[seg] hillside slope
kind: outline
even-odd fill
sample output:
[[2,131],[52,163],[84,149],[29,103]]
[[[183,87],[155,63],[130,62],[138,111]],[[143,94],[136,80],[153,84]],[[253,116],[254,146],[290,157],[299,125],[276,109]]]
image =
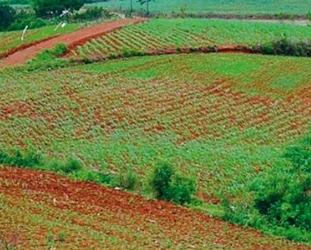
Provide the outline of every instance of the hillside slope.
[[280,239],[271,238],[253,230],[241,228],[203,214],[160,201],[149,201],[138,196],[110,189],[90,183],[75,182],[54,174],[11,168],[0,167],[0,239],[15,249],[132,249],[196,249],[215,250],[219,249],[244,250],[280,250],[309,250],[310,246],[296,244]]
[[283,164],[281,156],[284,149],[296,139],[306,133],[311,117],[311,86],[310,75],[311,65],[308,58],[291,58],[255,55],[217,54],[191,54],[186,55],[140,57],[50,71],[27,72],[13,70],[0,73],[0,148],[6,151],[13,147],[26,148],[34,148],[54,158],[75,156],[82,160],[86,165],[96,169],[114,174],[130,170],[143,177],[159,162],[168,161],[181,171],[199,180],[201,191],[216,198],[220,193],[238,197],[248,184],[259,173],[278,163]]

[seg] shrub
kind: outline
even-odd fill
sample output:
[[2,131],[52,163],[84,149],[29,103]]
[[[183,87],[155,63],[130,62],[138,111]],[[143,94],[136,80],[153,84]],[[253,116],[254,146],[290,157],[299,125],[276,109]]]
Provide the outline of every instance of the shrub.
[[138,182],[138,178],[136,174],[131,170],[128,170],[126,174],[120,173],[116,178],[114,181],[114,185],[115,187],[119,187],[128,190],[133,190],[137,187],[139,183]]
[[298,56],[296,57],[307,57],[311,56],[311,41],[300,41],[290,40],[286,38],[281,39],[273,42],[269,44],[259,45],[257,48],[260,52],[264,54],[275,55]]
[[252,226],[274,235],[283,236],[291,240],[311,242],[311,171],[311,130],[309,134],[297,142],[295,146],[289,147],[285,152],[284,157],[289,161],[274,166],[271,170],[261,173],[252,183],[249,187],[249,199],[245,199],[241,203],[236,202],[233,204],[226,200],[222,203],[225,213],[224,218],[233,222],[247,226]]
[[10,25],[7,30],[12,31],[17,30],[21,30],[25,28],[27,26],[31,28],[31,29],[40,28],[47,25],[48,23],[48,21],[46,21],[40,18],[38,18],[33,14],[25,11],[21,11],[16,17],[15,19]]
[[1,150],[0,151],[0,163],[3,164],[12,166],[25,167],[35,167],[41,164],[43,158],[41,154],[28,151],[27,150],[24,154],[20,149],[13,149],[12,152],[8,153]]
[[79,160],[72,158],[71,158],[64,163],[66,164],[61,165],[60,171],[66,174],[70,174],[82,170],[83,167],[81,162]]
[[79,10],[84,4],[84,0],[35,0],[31,0],[32,4],[32,6],[38,17],[48,18],[49,17],[54,17],[58,16],[62,14],[63,10],[68,10],[68,8],[71,12],[74,11]]
[[190,204],[192,200],[192,196],[196,191],[197,187],[195,181],[189,178],[176,175],[173,179],[170,187],[168,191],[168,196],[170,200],[178,204]]
[[7,29],[9,27],[16,17],[16,12],[13,8],[6,4],[0,3],[0,31]]
[[165,163],[157,166],[154,171],[150,184],[155,193],[157,198],[174,202],[182,205],[186,203],[192,203],[192,196],[196,193],[197,187],[195,181],[189,178],[181,176],[175,173],[174,168],[170,165]]
[[87,8],[86,11],[85,11],[81,13],[77,13],[73,16],[73,20],[74,19],[78,21],[89,21],[98,19],[102,18],[106,18],[107,19],[111,18],[111,14],[106,10],[101,7],[94,7],[92,8]]
[[150,184],[152,188],[155,192],[157,198],[160,199],[168,199],[168,191],[170,187],[173,175],[175,174],[175,172],[172,166],[168,164],[164,164],[158,165],[154,170],[153,176]]

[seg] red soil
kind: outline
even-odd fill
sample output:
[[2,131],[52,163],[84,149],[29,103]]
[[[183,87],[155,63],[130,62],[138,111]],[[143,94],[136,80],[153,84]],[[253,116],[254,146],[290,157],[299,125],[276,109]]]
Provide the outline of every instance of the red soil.
[[[165,249],[160,245],[161,239],[169,239],[176,248],[180,243],[187,249],[233,249],[240,250],[249,249],[264,250],[281,249],[285,250],[296,249],[311,249],[311,246],[295,244],[282,239],[272,238],[257,231],[240,227],[189,209],[176,206],[172,204],[160,201],[149,201],[139,196],[121,191],[114,190],[91,183],[73,181],[55,174],[21,169],[0,167],[0,196],[3,201],[3,205],[0,209],[0,235],[11,237],[18,234],[19,240],[16,244],[24,249],[46,249],[46,239],[44,235],[48,230],[45,226],[49,222],[63,218],[63,225],[56,230],[67,230],[66,235],[65,249],[127,249],[127,247],[115,246],[111,248],[108,241],[99,242],[87,237],[90,231],[104,235],[118,237],[129,244],[134,242],[145,249]],[[45,218],[41,224],[32,225],[29,221],[32,216]],[[75,235],[77,228],[82,230],[84,236]],[[112,226],[104,229],[103,225],[108,223]],[[32,248],[34,243],[41,248]],[[121,231],[115,230],[118,226],[123,229]],[[14,213],[18,215],[18,219],[14,217]],[[139,241],[137,237],[143,237]]]
[[19,51],[13,51],[17,52],[9,56],[4,60],[0,63],[0,67],[12,66],[21,65],[25,63],[29,60],[33,58],[39,53],[44,50],[52,48],[59,43],[63,43],[67,45],[71,49],[85,43],[90,40],[101,36],[109,32],[112,32],[127,25],[141,22],[146,19],[137,18],[135,19],[123,19],[115,21],[109,22],[104,23],[90,27],[68,34],[63,35],[46,40],[34,45],[27,48],[21,47]]

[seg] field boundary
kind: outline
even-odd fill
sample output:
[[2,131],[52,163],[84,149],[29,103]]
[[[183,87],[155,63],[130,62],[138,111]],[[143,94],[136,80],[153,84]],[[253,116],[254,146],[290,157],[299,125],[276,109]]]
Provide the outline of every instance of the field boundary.
[[[241,45],[224,45],[220,46],[209,46],[194,48],[169,48],[156,50],[152,50],[145,52],[131,52],[127,55],[122,54],[118,55],[110,56],[105,56],[91,57],[87,59],[89,63],[107,61],[107,60],[116,59],[135,57],[152,56],[169,55],[184,54],[194,54],[203,53],[207,54],[214,53],[218,53],[222,54],[229,53],[254,54],[266,55],[258,49],[249,46]],[[76,58],[72,60],[78,63],[84,63],[86,59],[78,59]]]
[[0,54],[0,60],[8,57],[18,52],[39,44],[50,40],[56,38],[60,36],[61,35],[57,35],[55,36],[54,36],[42,39],[27,43],[20,45],[14,48],[10,49],[7,51]]
[[50,38],[44,41],[41,41],[25,48],[21,47],[16,52],[11,51],[12,54],[8,56],[2,61],[0,63],[0,68],[11,66],[16,66],[24,64],[31,59],[41,52],[47,49],[51,49],[60,43],[65,44],[69,49],[73,49],[80,45],[85,43],[90,40],[104,35],[108,33],[113,32],[128,25],[147,21],[149,19],[141,18],[135,18],[133,19],[121,19],[103,23],[93,26],[82,29],[72,33],[61,35],[56,37]]

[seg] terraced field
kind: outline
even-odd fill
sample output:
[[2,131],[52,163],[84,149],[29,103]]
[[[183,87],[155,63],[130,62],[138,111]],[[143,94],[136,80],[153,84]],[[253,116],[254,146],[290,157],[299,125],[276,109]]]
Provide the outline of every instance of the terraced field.
[[295,244],[285,240],[272,238],[250,229],[245,229],[191,210],[160,201],[149,201],[138,196],[98,186],[94,184],[74,182],[59,176],[42,172],[0,167],[0,233],[0,248],[7,249],[90,249],[98,250],[105,249],[168,249],[245,250],[280,250],[304,250],[311,249],[309,245]]
[[117,173],[122,170],[131,169],[143,177],[157,162],[168,161],[188,175],[194,176],[200,183],[200,191],[209,197],[216,197],[221,193],[240,198],[246,185],[258,173],[277,163],[282,163],[281,155],[285,147],[298,137],[305,134],[311,117],[311,86],[310,75],[311,65],[309,59],[228,54],[222,55],[197,55],[160,56],[114,61],[108,63],[74,67],[48,72],[33,72],[1,71],[0,80],[0,148],[7,149],[16,145],[23,148],[31,145],[54,157],[67,157],[73,155],[81,159],[90,167],[105,172]]
[[[230,0],[191,0],[191,4],[188,0],[170,0],[168,1],[160,0],[151,3],[150,8],[151,12],[158,13],[177,13],[182,11],[188,13],[210,13],[233,14],[279,14],[283,13],[292,14],[305,14],[311,11],[311,1],[309,0],[269,0],[270,1],[262,0],[253,1],[249,0],[238,0],[234,1]],[[130,10],[130,5],[129,1],[115,0],[111,0],[107,2],[96,3],[95,5],[117,10]],[[133,1],[135,10],[143,10],[143,8],[135,1]]]
[[22,32],[20,31],[6,32],[0,32],[0,58],[1,60],[1,55],[10,50],[16,48],[20,46],[24,46],[27,44],[51,37],[57,36],[63,34],[70,33],[76,30],[80,27],[80,25],[74,24],[70,24],[65,27],[66,28],[61,28],[55,31],[55,26],[51,26],[45,27],[38,29],[29,30],[26,34],[25,39],[24,41],[21,41],[21,36]]
[[148,22],[130,26],[93,40],[79,47],[71,52],[69,57],[80,58],[103,58],[123,54],[137,52],[149,53],[156,52],[160,50],[169,50],[173,48],[197,48],[210,46],[235,45],[242,45],[253,46],[258,44],[271,42],[282,37],[293,38],[298,40],[311,39],[311,27],[302,27],[293,25],[236,21],[209,20],[199,19],[155,19]]

